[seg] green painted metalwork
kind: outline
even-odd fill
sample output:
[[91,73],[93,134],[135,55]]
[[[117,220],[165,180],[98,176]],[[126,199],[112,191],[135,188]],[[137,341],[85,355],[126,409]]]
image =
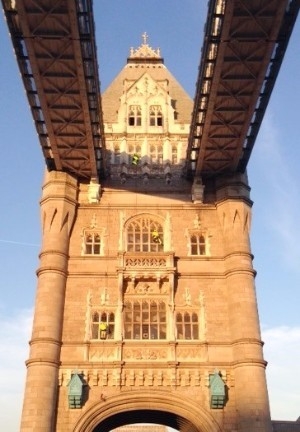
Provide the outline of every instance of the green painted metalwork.
[[74,373],[73,375],[72,373],[71,379],[68,385],[69,387],[68,396],[69,408],[72,409],[81,408],[82,406],[83,392],[83,383],[81,377],[78,373]]
[[226,398],[226,393],[224,381],[222,379],[218,371],[217,370],[214,374],[209,376],[210,388],[210,407],[213,409],[219,409],[224,407],[225,406]]

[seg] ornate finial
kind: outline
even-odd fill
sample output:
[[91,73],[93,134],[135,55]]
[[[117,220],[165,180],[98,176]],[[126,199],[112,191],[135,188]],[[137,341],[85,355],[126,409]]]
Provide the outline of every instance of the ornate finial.
[[145,46],[147,43],[148,36],[146,32],[145,31],[142,35],[143,43]]
[[130,49],[130,54],[129,59],[152,59],[159,60],[163,62],[163,60],[161,57],[160,48],[156,49],[156,50],[149,46],[147,42],[149,37],[147,33],[145,31],[142,35],[142,44],[136,49],[135,50],[132,46]]

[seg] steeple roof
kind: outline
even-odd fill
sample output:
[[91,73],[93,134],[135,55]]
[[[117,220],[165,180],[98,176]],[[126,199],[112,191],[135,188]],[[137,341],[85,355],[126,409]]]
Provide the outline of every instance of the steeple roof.
[[113,123],[117,122],[117,114],[120,103],[120,98],[124,91],[124,84],[125,82],[134,84],[140,77],[147,73],[158,83],[167,83],[168,92],[172,101],[172,105],[177,113],[176,123],[181,124],[189,124],[191,120],[191,115],[193,107],[193,101],[175,78],[169,71],[164,64],[163,58],[161,56],[160,49],[154,49],[148,45],[147,40],[148,36],[145,32],[143,35],[143,42],[137,49],[131,48],[127,63],[121,71],[105,91],[102,96],[102,102],[104,117],[104,122],[109,123]]

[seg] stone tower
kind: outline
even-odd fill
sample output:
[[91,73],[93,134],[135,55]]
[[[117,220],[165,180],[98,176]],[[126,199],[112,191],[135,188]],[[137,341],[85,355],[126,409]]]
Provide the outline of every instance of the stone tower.
[[192,101],[165,66],[159,50],[151,49],[144,34],[142,46],[131,50],[127,63],[103,95],[103,104],[109,173],[100,185],[95,178],[88,185],[63,172],[46,172],[41,205],[43,241],[38,272],[38,287],[21,428],[21,432],[108,432],[115,428],[135,423],[155,423],[190,432],[272,432],[255,290],[249,234],[252,205],[246,176],[239,174],[202,179],[192,184],[183,176]]

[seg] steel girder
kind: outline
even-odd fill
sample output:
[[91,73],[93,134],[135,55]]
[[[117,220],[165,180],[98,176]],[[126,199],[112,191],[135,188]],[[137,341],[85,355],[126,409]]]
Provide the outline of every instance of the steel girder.
[[186,169],[188,177],[213,176],[223,173],[243,172],[245,170],[275,82],[299,9],[299,0],[254,0],[250,2],[245,0],[210,0],[209,11],[198,78],[187,153]]
[[92,4],[92,0],[44,0],[43,2],[35,0],[2,0],[2,2],[22,77],[48,169],[68,172],[79,178],[96,178],[105,171],[105,145],[95,40]]

